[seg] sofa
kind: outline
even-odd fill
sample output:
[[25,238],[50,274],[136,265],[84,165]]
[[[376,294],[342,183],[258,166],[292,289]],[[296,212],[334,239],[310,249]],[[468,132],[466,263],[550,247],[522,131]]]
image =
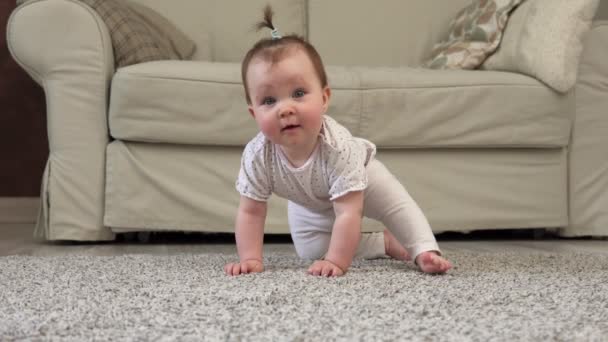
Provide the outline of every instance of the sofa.
[[[315,44],[326,65],[332,96],[328,113],[356,135],[370,140],[378,146],[377,157],[397,176],[425,212],[435,233],[489,229],[551,229],[565,237],[608,236],[608,91],[608,22],[596,21],[585,36],[576,85],[566,92],[558,92],[533,76],[516,72],[489,70],[432,70],[421,66],[437,42],[448,33],[450,20],[471,0],[429,1],[271,0],[277,26],[282,33],[298,33]],[[114,240],[119,233],[161,231],[206,232],[232,232],[239,196],[234,187],[243,146],[258,132],[254,121],[248,114],[240,74],[240,62],[250,45],[270,32],[255,32],[251,26],[260,20],[264,1],[179,0],[139,0],[174,23],[196,43],[196,50],[190,60],[153,61],[116,68],[108,28],[97,12],[78,0],[34,0],[17,7],[8,22],[7,37],[10,52],[22,68],[45,89],[50,153],[43,176],[37,234],[47,240],[97,241]],[[285,200],[272,196],[264,230],[271,234],[289,233]],[[382,229],[378,222],[364,219],[364,230],[371,231]]]

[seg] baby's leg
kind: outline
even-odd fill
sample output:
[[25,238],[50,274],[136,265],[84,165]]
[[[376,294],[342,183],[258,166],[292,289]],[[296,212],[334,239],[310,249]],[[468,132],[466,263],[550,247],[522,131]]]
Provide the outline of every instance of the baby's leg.
[[[318,260],[323,258],[327,254],[330,243],[335,216],[333,209],[329,209],[322,212],[314,211],[290,201],[288,201],[288,217],[291,235],[296,251],[300,258],[311,260]],[[358,247],[355,256],[357,258],[373,259],[385,256],[384,234],[380,233],[363,233]]]
[[383,234],[385,246],[385,253],[389,256],[395,259],[400,260],[412,260],[407,251],[388,229],[384,229]]
[[[386,168],[379,160],[372,160],[367,168],[368,176],[368,186],[365,192],[364,214],[368,217],[381,221],[407,251],[411,257],[418,265],[422,271],[430,273],[444,272],[452,266],[449,262],[440,256],[440,250],[427,220],[422,211],[403,186]],[[431,257],[425,257],[431,253]]]

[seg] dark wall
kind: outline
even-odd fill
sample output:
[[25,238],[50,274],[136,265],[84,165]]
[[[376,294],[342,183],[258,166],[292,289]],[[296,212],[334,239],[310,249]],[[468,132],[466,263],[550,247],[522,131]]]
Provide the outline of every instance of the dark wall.
[[600,0],[600,4],[595,19],[598,20],[608,20],[608,0]]
[[0,197],[16,197],[39,196],[41,177],[48,154],[44,94],[42,88],[29,77],[15,62],[8,51],[6,39],[6,25],[11,12],[15,7],[15,0],[0,0],[0,165]]

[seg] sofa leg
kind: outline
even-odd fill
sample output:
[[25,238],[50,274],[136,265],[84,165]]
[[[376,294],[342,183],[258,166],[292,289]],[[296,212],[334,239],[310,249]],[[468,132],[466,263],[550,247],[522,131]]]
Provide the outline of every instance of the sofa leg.
[[546,232],[545,228],[537,228],[532,230],[532,236],[534,240],[541,240],[545,238],[546,236]]
[[152,232],[138,232],[137,235],[137,240],[141,243],[147,243],[150,241],[151,233]]
[[150,240],[152,233],[147,231],[142,231],[144,232],[133,232],[121,233],[120,236],[122,237],[122,241],[129,243],[139,242],[140,243],[148,243]]

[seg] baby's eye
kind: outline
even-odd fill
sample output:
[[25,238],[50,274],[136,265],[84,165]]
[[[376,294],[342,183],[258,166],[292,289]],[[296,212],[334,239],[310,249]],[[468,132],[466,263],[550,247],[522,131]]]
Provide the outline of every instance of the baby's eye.
[[266,97],[262,100],[262,104],[265,105],[271,105],[275,103],[276,101],[276,99],[272,97]]
[[297,98],[302,97],[305,95],[305,91],[302,89],[298,89],[294,91],[293,96],[293,97]]

